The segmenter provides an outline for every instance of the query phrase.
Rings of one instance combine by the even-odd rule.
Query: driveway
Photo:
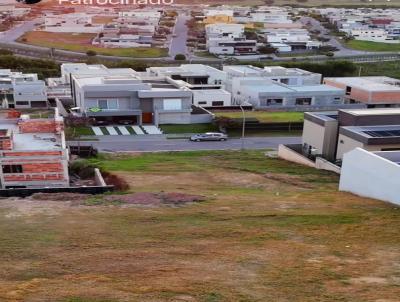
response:
[[[242,147],[242,140],[238,138],[229,139],[229,140],[221,142],[192,142],[187,139],[168,139],[161,135],[162,136],[148,136],[144,137],[130,136],[107,136],[99,137],[99,141],[69,141],[68,145],[81,145],[83,146],[90,145],[102,152],[129,152],[146,152],[169,151],[184,151],[207,150],[240,150]],[[244,139],[244,149],[277,149],[280,144],[296,144],[301,143],[301,137],[250,137]]]
[[[171,57],[175,57],[175,55],[179,54],[183,54],[187,55],[187,47],[186,47],[188,35],[188,29],[186,25],[186,21],[190,19],[188,15],[184,14],[180,14],[177,18],[176,24],[174,28],[173,33],[176,37],[172,37],[170,45],[169,54]]]
[[[16,26],[7,31],[0,35],[0,42],[8,43],[16,41],[19,38],[27,32],[34,30],[36,28],[36,24],[41,22],[41,19],[34,19],[36,20],[24,21],[23,23]]]
[[[330,31],[326,28],[317,20],[311,17],[302,17],[301,16],[300,21],[303,25],[309,27],[311,31],[312,30],[317,30],[321,32],[321,36],[325,38],[330,39],[327,43],[328,44],[340,50],[336,52],[335,51],[335,56],[353,56],[369,54],[373,54],[375,52],[360,51],[347,48],[334,36],[330,34]]]

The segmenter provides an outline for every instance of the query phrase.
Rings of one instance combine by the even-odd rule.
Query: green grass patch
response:
[[[360,71],[361,76],[386,76],[396,78],[400,78],[400,61],[381,61],[383,62],[371,63],[365,63],[357,64],[357,70],[354,74],[354,76],[358,76],[358,75]]]
[[[351,40],[347,42],[346,41],[346,46],[353,49],[363,51],[385,52],[392,52],[400,51],[400,43],[383,43],[366,41],[356,40]]]
[[[321,170],[316,170],[312,168],[294,164],[279,159],[269,158],[265,157],[265,151],[253,150],[248,150],[244,151],[197,151],[175,152],[146,153],[136,156],[128,156],[124,155],[118,156],[100,155],[96,158],[88,159],[89,163],[94,165],[107,171],[124,171],[128,172],[141,171],[157,171],[161,173],[185,171],[203,171],[210,169],[222,168],[261,174],[270,173],[276,173],[303,176],[303,181],[313,183],[328,183],[337,182],[337,176],[332,173]]]
[[[131,135],[136,135],[136,134],[132,127],[130,126],[126,126],[128,127],[125,127]]]
[[[105,135],[110,135],[110,134],[106,127],[100,127],[100,129],[103,133]]]
[[[219,131],[217,126],[212,124],[168,124],[164,125],[159,126],[163,133],[168,134],[173,134],[192,133],[197,133],[214,132]]]
[[[278,112],[256,111],[248,111],[244,113],[246,118],[253,118],[265,123],[272,123],[293,122],[303,122],[304,118],[304,112]],[[212,112],[217,116],[221,116],[238,119],[242,119],[242,111],[216,111]]]
[[[195,55],[195,56],[207,58],[217,58],[216,56],[212,54],[207,51],[199,51],[194,53]]]
[[[91,127],[81,126],[77,126],[75,127],[71,127],[67,128],[67,131],[70,131],[72,135],[77,136],[91,136],[95,135]]]

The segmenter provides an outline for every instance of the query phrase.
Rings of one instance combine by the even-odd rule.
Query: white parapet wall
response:
[[[360,148],[357,148],[344,154],[341,173],[339,188],[340,191],[350,192],[359,196],[377,199],[400,205],[400,166],[395,162],[391,161],[371,152],[369,152]]]

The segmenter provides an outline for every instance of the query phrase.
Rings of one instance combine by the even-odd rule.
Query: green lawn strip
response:
[[[131,135],[137,135],[131,126],[125,126],[125,127],[128,131],[130,134]]]
[[[67,128],[75,134],[75,136],[91,136],[95,135],[91,127],[81,126],[74,126],[76,127]]]
[[[103,133],[105,135],[110,135],[110,134],[106,127],[100,127],[100,129]]]
[[[256,129],[246,130],[245,128],[245,137],[269,137],[290,136],[300,136],[302,135],[302,131],[276,131],[260,130]],[[229,137],[241,137],[242,135],[242,130],[240,129],[229,129],[227,133]]]
[[[347,42],[344,44],[348,47],[356,50],[367,51],[383,52],[400,51],[400,43],[384,43],[367,41],[355,40],[351,40]]]
[[[303,122],[304,118],[304,112],[279,112],[257,111],[246,111],[245,114],[245,118],[250,119],[256,119],[260,121],[260,122],[269,123],[296,122]],[[222,116],[230,118],[238,119],[242,119],[243,116],[241,111],[216,111],[212,113],[214,113],[217,117]]]

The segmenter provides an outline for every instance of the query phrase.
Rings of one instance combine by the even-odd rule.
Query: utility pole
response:
[[[245,125],[246,121],[245,116],[245,112],[242,106],[242,104],[239,105],[239,106],[242,112],[242,129],[241,144],[241,148],[242,152],[244,149],[244,145],[245,131]]]

